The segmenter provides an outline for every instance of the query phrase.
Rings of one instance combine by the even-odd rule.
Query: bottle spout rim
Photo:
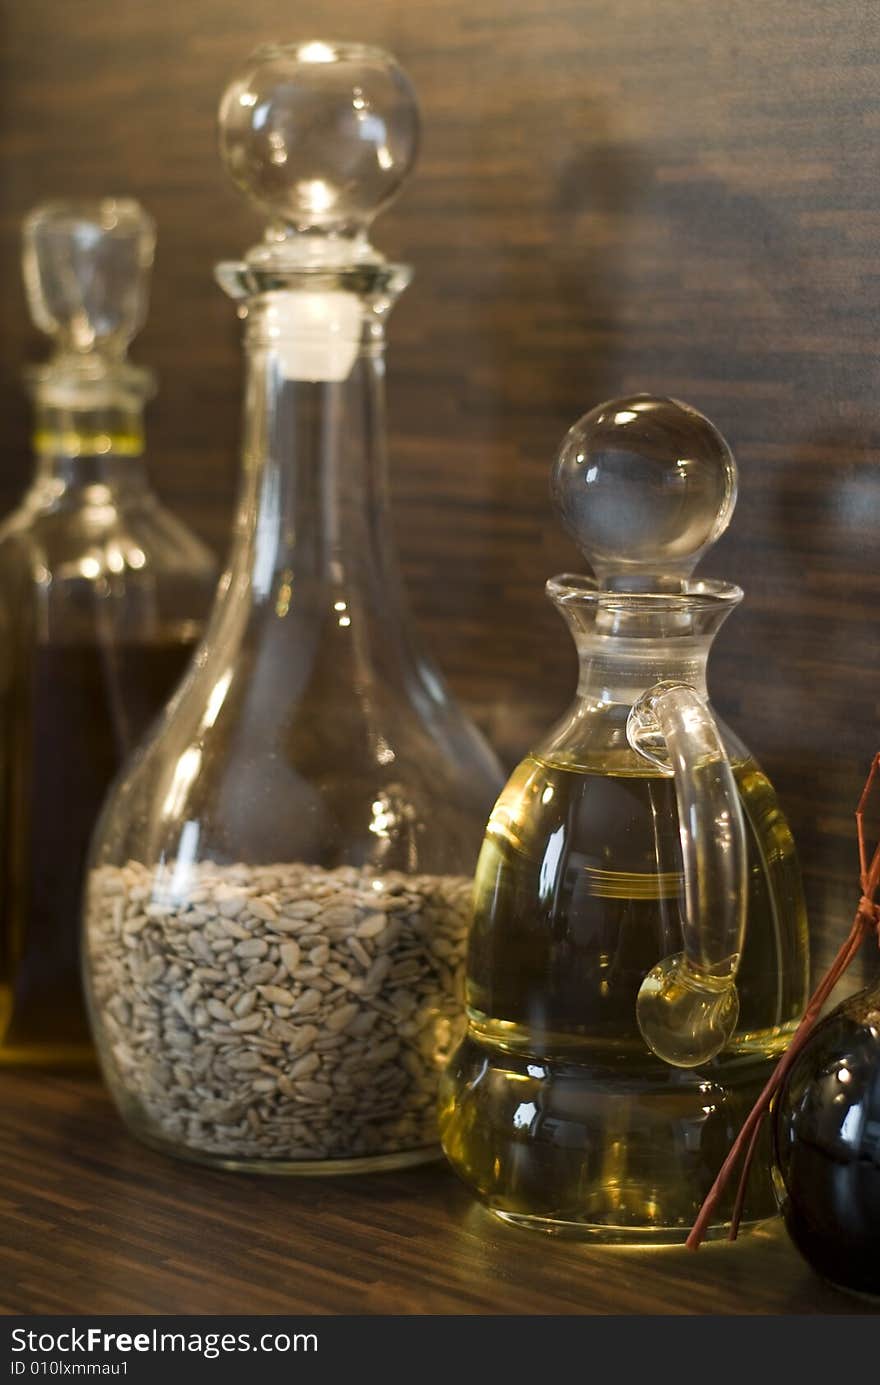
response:
[[[599,584],[595,578],[582,574],[563,573],[550,578],[546,584],[546,591],[550,599],[559,607],[586,606],[601,606],[604,610],[635,614],[696,612],[722,608],[731,609],[743,599],[744,592],[738,585],[721,580],[707,579],[679,582],[674,590],[648,590],[609,588]]]

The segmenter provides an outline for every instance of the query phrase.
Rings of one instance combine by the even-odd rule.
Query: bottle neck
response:
[[[647,639],[636,641],[584,637],[577,640],[579,666],[578,697],[602,703],[630,706],[649,688],[662,681],[686,683],[703,697],[707,696],[706,675],[710,641],[696,638],[683,640],[677,645],[670,645],[669,641]]]
[[[301,344],[275,336],[272,322],[258,306],[249,312],[244,452],[245,482],[239,509],[233,576],[247,580],[252,606],[281,621],[292,613],[311,623],[328,621],[337,629],[363,635],[365,623],[386,625],[400,620],[401,592],[389,521],[385,449],[383,344],[381,326],[368,316],[360,343],[353,346],[351,366],[343,379],[289,379],[290,369],[302,359]]]
[[[568,625],[576,644],[579,666],[578,692],[568,711],[539,746],[536,753],[561,763],[604,772],[645,773],[645,760],[630,747],[627,725],[630,711],[644,693],[661,683],[686,684],[702,699],[707,699],[706,670],[712,641],[723,620],[741,593],[718,583],[719,599],[700,594],[676,593],[623,594],[600,590],[592,580],[564,575],[548,582],[548,592]]]
[[[548,582],[548,594],[567,623],[575,643],[579,662],[578,698],[605,705],[630,706],[647,690],[659,682],[678,682],[687,684],[703,697],[707,696],[706,675],[708,658],[716,633],[743,596],[738,586],[709,580],[685,584],[676,592],[622,592],[600,588],[593,579],[567,573]]]
[[[78,405],[74,402],[60,403],[36,397],[33,445],[35,459],[35,484],[42,489],[48,488],[60,495],[99,485],[119,489],[138,489],[146,486],[146,470],[143,462],[144,442],[143,407],[135,402]]]

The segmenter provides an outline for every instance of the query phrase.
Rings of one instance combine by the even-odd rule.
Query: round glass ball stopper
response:
[[[277,240],[296,234],[354,237],[364,234],[372,219],[395,197],[416,159],[419,140],[419,110],[411,83],[396,61],[380,48],[315,40],[292,45],[260,47],[226,89],[219,110],[220,150],[229,173],[240,189],[272,219],[267,238]]]
[[[726,530],[736,502],[737,472],[733,454],[721,434],[703,414],[672,398],[641,394],[606,402],[584,415],[567,433],[552,471],[551,494],[562,523],[588,560],[600,585],[613,589],[666,590],[680,588],[704,552]]]

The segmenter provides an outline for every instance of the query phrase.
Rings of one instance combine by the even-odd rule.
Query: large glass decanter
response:
[[[438,1154],[436,1104],[439,1075],[463,1026],[463,960],[473,872],[485,819],[501,780],[493,757],[415,644],[393,555],[386,493],[383,409],[383,325],[410,272],[385,261],[367,239],[367,225],[398,189],[416,156],[418,113],[409,81],[387,54],[358,46],[313,42],[261,50],[225,91],[220,116],[222,153],[232,177],[271,219],[265,237],[241,262],[220,265],[217,278],[246,316],[247,372],[243,482],[233,551],[208,630],[191,673],[162,725],[111,800],[96,841],[87,903],[86,948],[92,1011],[105,1074],[124,1117],[142,1138],[172,1153],[233,1168],[315,1174],[413,1163]]]
[[[148,480],[144,459],[143,407],[153,390],[152,372],[127,361],[126,348],[143,323],[155,237],[152,221],[136,202],[110,199],[96,202],[52,202],[31,212],[24,225],[24,274],[30,309],[36,325],[53,339],[51,360],[27,372],[36,413],[34,477],[18,508],[0,525],[0,802],[0,1063],[67,1064],[93,1059],[81,989],[78,939],[83,872],[90,836],[107,787],[179,682],[209,610],[218,575],[213,558],[195,536],[161,505]]]
[[[750,754],[708,707],[704,672],[712,638],[743,593],[731,584],[689,578],[698,559],[727,526],[736,500],[736,467],[727,445],[705,417],[674,400],[637,396],[601,405],[569,430],[553,472],[553,495],[560,517],[590,562],[596,577],[560,576],[547,589],[574,636],[581,668],[577,695],[567,714],[515,771],[491,814],[478,866],[467,975],[468,1033],[447,1070],[441,1117],[443,1148],[456,1170],[493,1211],[523,1225],[610,1240],[683,1240],[739,1127],[803,1011],[807,978],[807,942],[800,879],[791,836],[771,786]],[[745,1215],[753,1219],[773,1211],[771,1188],[755,1177]]]

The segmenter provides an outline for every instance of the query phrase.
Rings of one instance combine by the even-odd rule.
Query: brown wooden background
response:
[[[419,87],[426,126],[419,174],[375,233],[384,250],[415,262],[418,273],[391,326],[390,387],[393,486],[401,549],[418,619],[449,675],[511,759],[564,703],[574,676],[568,637],[541,594],[545,577],[578,561],[552,521],[546,494],[547,465],[567,424],[602,398],[636,389],[675,393],[707,412],[728,436],[741,462],[741,502],[730,532],[705,567],[745,585],[749,599],[720,637],[712,673],[715,700],[776,778],[802,848],[815,929],[827,945],[848,923],[855,865],[851,810],[879,733],[880,626],[880,388],[876,343],[880,288],[880,11],[867,0],[486,0],[247,0],[7,0],[0,71],[0,169],[3,193],[0,293],[3,443],[0,501],[8,508],[28,473],[28,415],[18,371],[43,348],[25,317],[18,272],[18,218],[50,194],[132,194],[158,217],[160,236],[151,318],[135,353],[160,371],[161,393],[150,415],[151,457],[160,491],[207,538],[222,548],[235,484],[240,371],[237,321],[211,278],[211,264],[252,244],[258,227],[225,179],[214,148],[214,111],[223,83],[257,41],[311,37],[362,38],[394,49]]]

